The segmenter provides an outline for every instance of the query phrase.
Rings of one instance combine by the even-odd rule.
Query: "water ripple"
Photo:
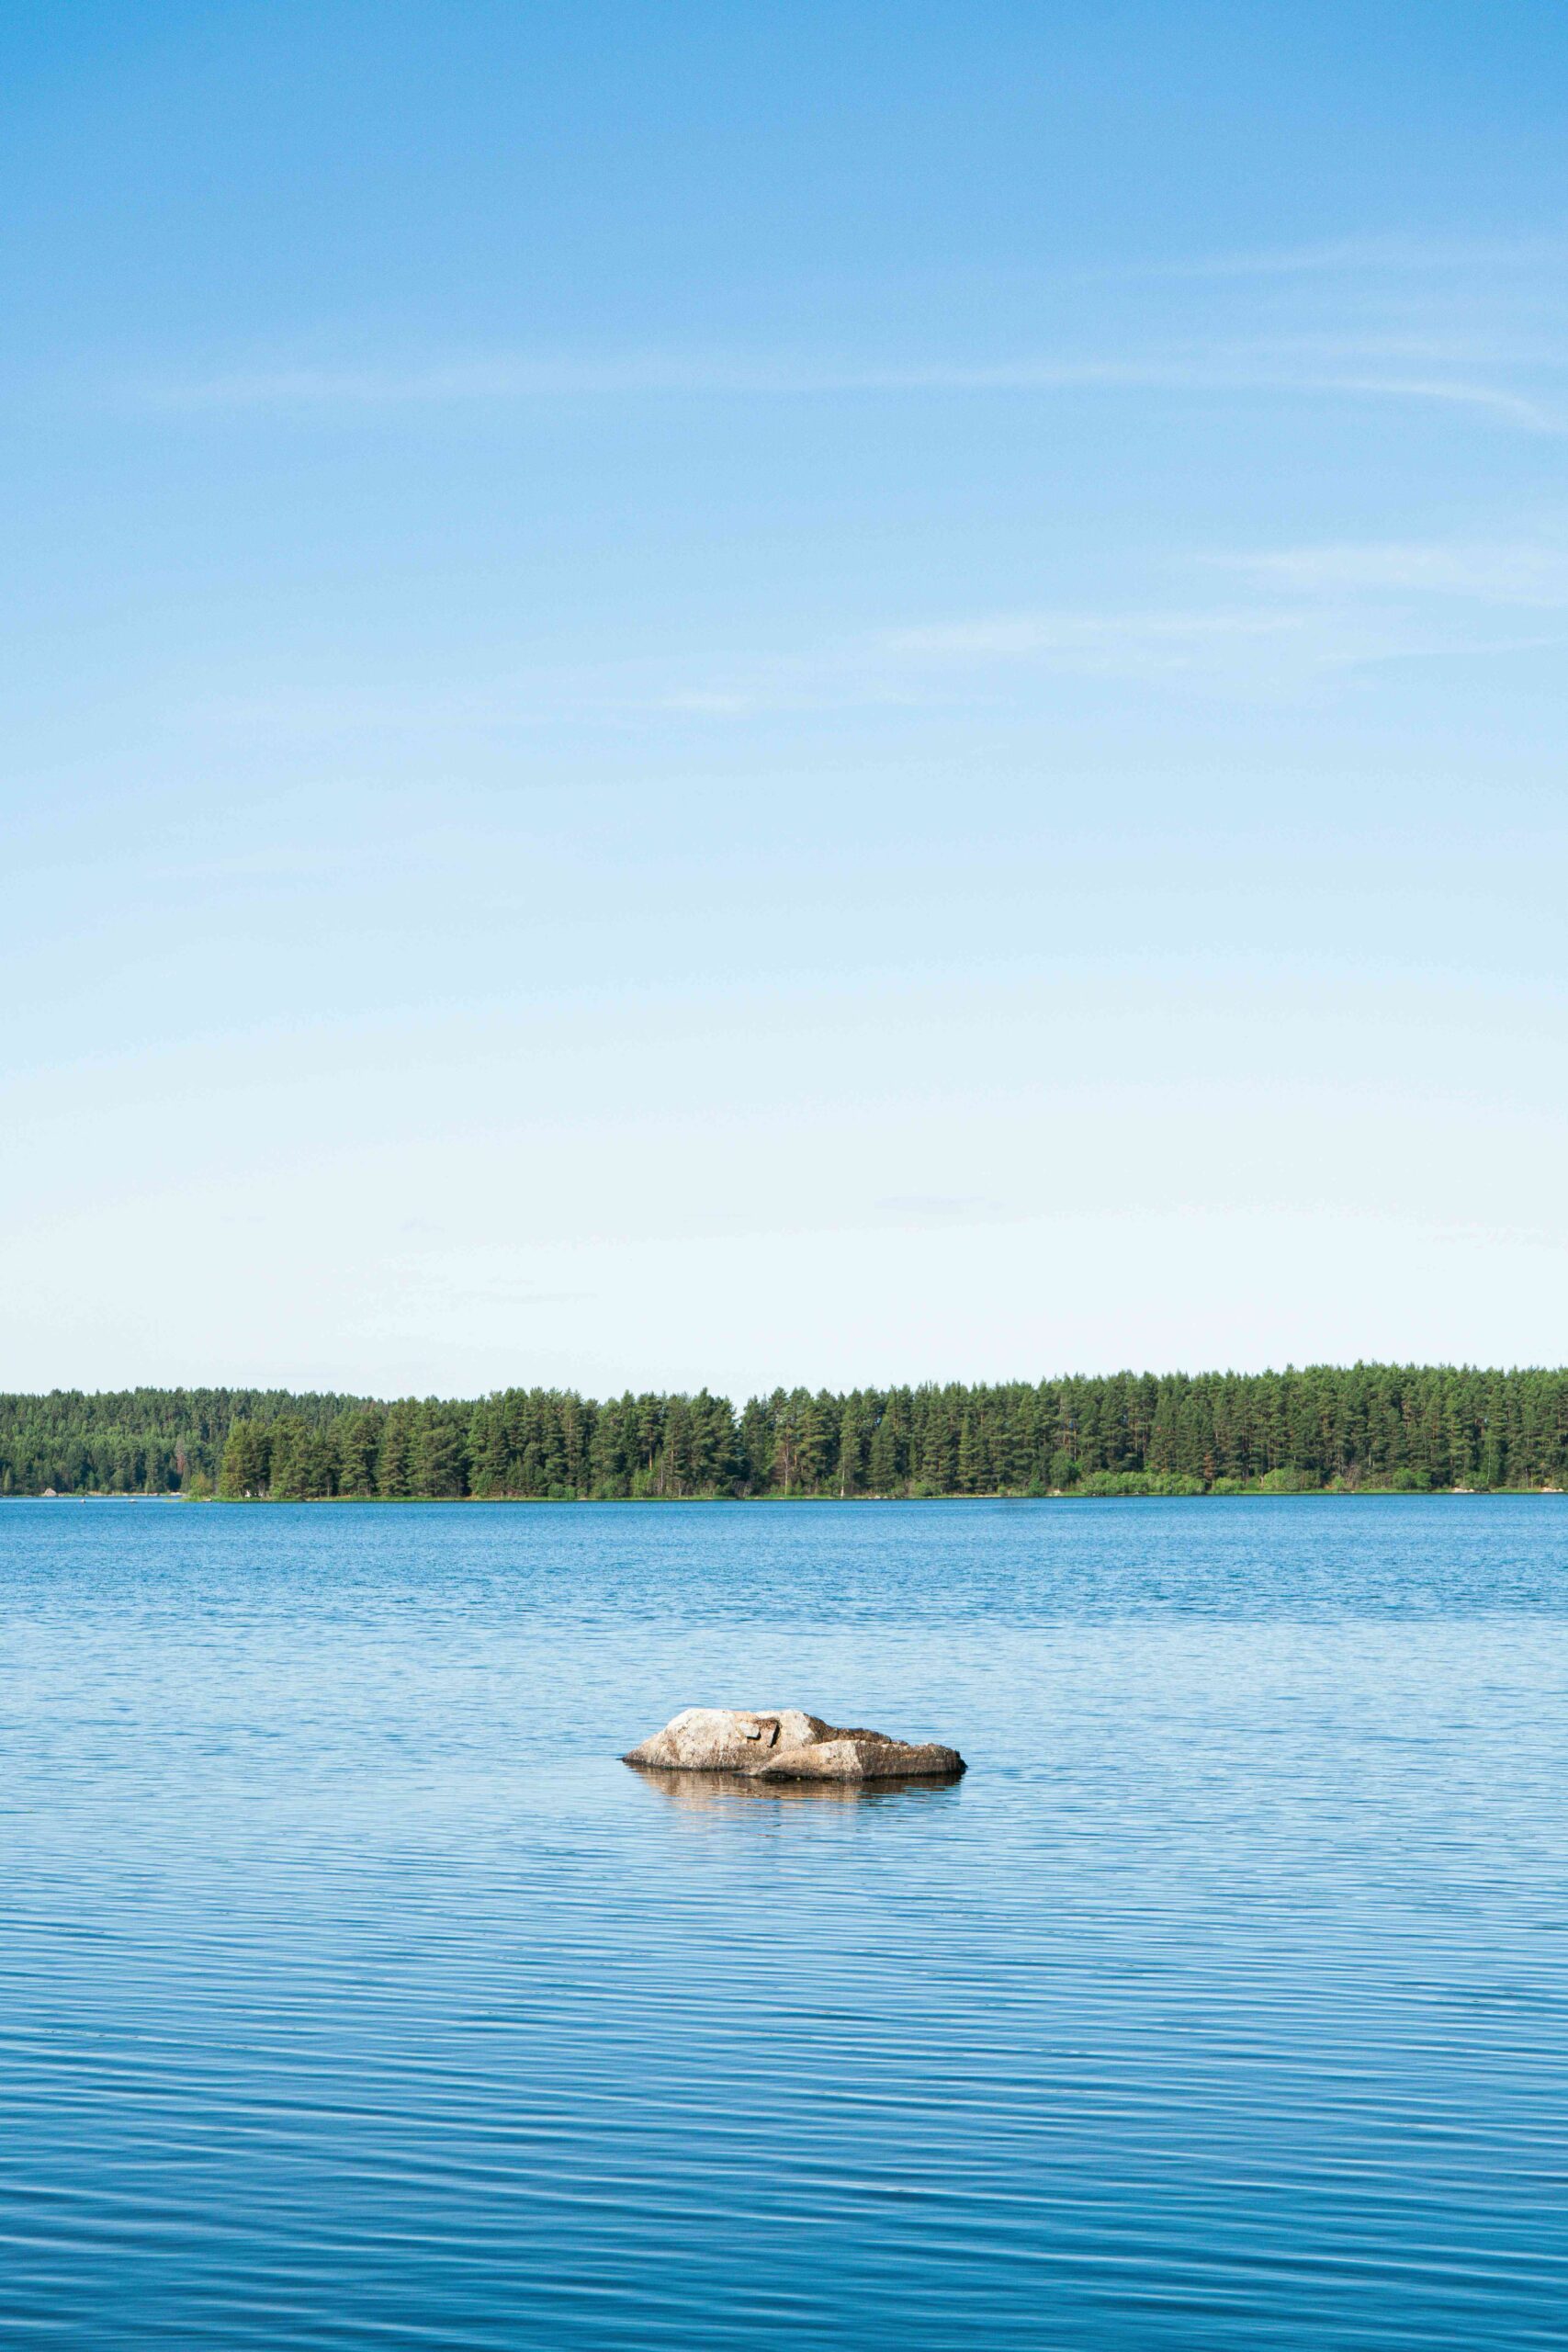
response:
[[[8,2341],[96,2346],[739,2347],[785,2330],[828,2347],[1134,2347],[1135,2352],[1511,2352],[1562,2344],[1567,2299],[1568,1518],[1548,1501],[857,1507],[160,1510],[15,1503],[0,1509],[0,1821],[7,1861],[0,1894],[0,2319]],[[639,1778],[614,1758],[676,1706],[702,1697],[793,1702],[960,1744],[973,1767],[963,1783],[859,1797]]]

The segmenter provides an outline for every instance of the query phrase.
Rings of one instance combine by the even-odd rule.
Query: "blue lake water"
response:
[[[1556,2347],[1568,2341],[1568,1498],[1440,1498],[1030,1504],[209,1507],[125,1502],[0,1504],[0,2335],[63,2346],[567,2347],[1201,2347],[1201,2352]],[[689,1702],[782,1703],[959,1745],[972,1768],[960,1784],[860,1797],[664,1791],[620,1766],[617,1752]]]

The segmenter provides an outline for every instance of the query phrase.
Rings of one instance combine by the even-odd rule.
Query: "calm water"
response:
[[[1546,1498],[1021,1505],[412,1507],[12,1503],[0,1506],[0,2333],[50,2346],[730,2347],[1183,2346],[1204,2352],[1563,2346],[1568,2326],[1568,1500]],[[790,1703],[961,1746],[972,1770],[957,1787],[863,1797],[666,1794],[616,1764],[617,1751],[689,1702]]]

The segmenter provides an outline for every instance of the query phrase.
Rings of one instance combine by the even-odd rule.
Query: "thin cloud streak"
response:
[[[1175,613],[1114,615],[1042,613],[1002,615],[955,623],[912,628],[886,633],[879,644],[893,656],[962,661],[1064,659],[1076,663],[1123,657],[1134,648],[1143,659],[1163,655],[1168,663],[1186,664],[1195,650],[1300,631],[1301,622],[1291,614]]]
[[[1562,634],[1498,635],[1388,599],[1429,587],[1447,598],[1471,594],[1438,549],[1348,548],[1289,551],[1223,560],[1228,569],[1253,577],[1265,602],[1247,606],[1000,612],[890,628],[795,652],[741,654],[675,673],[656,659],[519,671],[458,688],[409,686],[395,696],[354,691],[209,702],[189,715],[199,729],[317,737],[531,734],[585,718],[611,730],[645,727],[651,717],[717,727],[871,708],[926,711],[1007,704],[1042,682],[1124,683],[1163,694],[1295,700],[1332,676],[1384,665],[1506,657],[1556,648]],[[1560,593],[1496,596],[1495,603],[1547,609],[1568,603],[1568,585]]]
[[[1124,274],[1176,279],[1310,277],[1338,274],[1430,274],[1480,269],[1487,272],[1561,268],[1568,255],[1568,243],[1560,237],[1443,241],[1394,234],[1333,240],[1300,246],[1199,256],[1190,260],[1128,267]]]
[[[1107,611],[1042,610],[1005,612],[894,628],[809,656],[753,665],[705,684],[660,695],[660,709],[720,720],[871,702],[935,707],[949,700],[956,685],[971,702],[978,688],[991,694],[1003,676],[1125,681],[1158,690],[1294,697],[1330,675],[1382,665],[1509,656],[1553,649],[1562,641],[1559,633],[1502,637],[1375,601],[1385,587],[1441,586],[1446,594],[1468,592],[1443,577],[1442,550],[1350,549],[1231,559],[1231,569],[1251,572],[1271,599],[1261,606]],[[1494,600],[1546,608],[1568,602],[1568,580],[1562,587]]]
[[[1133,358],[1034,358],[981,365],[948,361],[871,368],[817,362],[637,354],[602,361],[496,357],[427,368],[350,369],[299,367],[140,385],[131,397],[142,410],[221,413],[262,409],[309,411],[649,397],[784,398],[870,395],[1069,393],[1081,390],[1161,391],[1199,395],[1371,399],[1465,407],[1531,433],[1558,434],[1568,428],[1564,413],[1524,393],[1458,375],[1382,373],[1375,364],[1353,372],[1342,363],[1362,349],[1373,362],[1388,349],[1338,340],[1314,365],[1309,346],[1283,355],[1278,344],[1234,348],[1217,356],[1165,355]]]
[[[1292,548],[1210,559],[1218,567],[1250,576],[1261,585],[1297,594],[1407,594],[1462,599],[1483,604],[1554,609],[1568,606],[1568,548],[1536,543],[1354,543]]]
[[[1322,379],[1308,388],[1322,392],[1422,402],[1435,402],[1472,408],[1535,434],[1556,435],[1568,429],[1568,420],[1562,410],[1548,409],[1536,400],[1494,388],[1439,379],[1345,377]]]

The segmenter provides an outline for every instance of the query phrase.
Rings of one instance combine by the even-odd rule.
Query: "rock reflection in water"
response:
[[[955,1791],[962,1782],[961,1772],[931,1777],[850,1781],[772,1779],[737,1772],[682,1770],[636,1765],[633,1769],[638,1781],[661,1790],[674,1804],[694,1812],[723,1809],[739,1798],[779,1804],[877,1804]]]

